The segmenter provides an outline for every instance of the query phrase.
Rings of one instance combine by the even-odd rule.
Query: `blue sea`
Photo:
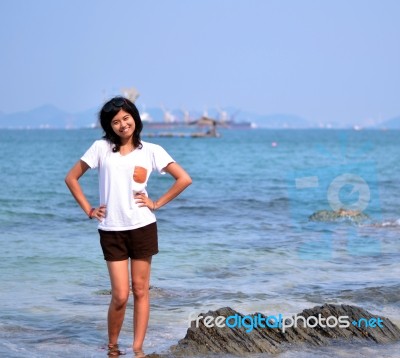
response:
[[[177,199],[157,212],[160,253],[153,258],[151,285],[151,318],[144,348],[147,353],[165,351],[185,336],[189,316],[228,306],[240,312],[291,315],[324,303],[357,305],[382,317],[387,317],[400,327],[400,203],[399,131],[297,130],[256,130],[223,130],[220,138],[164,138],[143,136],[143,140],[161,144],[192,176],[193,184]],[[105,357],[107,338],[106,316],[110,298],[108,273],[102,255],[95,221],[88,220],[70,194],[64,183],[66,173],[92,143],[103,134],[97,129],[76,130],[0,130],[0,357]],[[382,345],[366,343],[316,348],[301,347],[282,353],[277,357],[398,357],[400,344]],[[308,217],[316,211],[330,209],[336,205],[352,209],[361,208],[370,218],[362,223],[345,218],[339,222],[311,222]],[[91,203],[98,203],[97,172],[92,170],[81,179],[82,186]],[[171,178],[154,173],[148,186],[150,197],[158,198],[172,183]],[[120,345],[128,350],[132,340],[132,297],[120,338]]]

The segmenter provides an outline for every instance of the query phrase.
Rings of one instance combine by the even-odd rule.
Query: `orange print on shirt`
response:
[[[140,183],[140,184],[145,183],[147,176],[147,169],[143,167],[137,166],[135,166],[134,170],[133,179],[135,182]]]

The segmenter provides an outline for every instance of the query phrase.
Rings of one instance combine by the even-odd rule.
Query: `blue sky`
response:
[[[400,115],[399,87],[400,81],[400,1],[390,0],[153,0],[142,1],[125,0],[1,0],[0,7],[2,16],[0,37],[1,51],[0,65],[1,86],[0,111],[7,113],[35,108],[44,104],[52,104],[64,110],[75,112],[99,106],[105,97],[120,93],[120,88],[134,86],[142,93],[137,103],[148,107],[163,104],[169,108],[182,108],[201,109],[216,106],[224,107],[232,106],[262,114],[286,113],[298,115],[314,122],[359,123],[384,120]]]

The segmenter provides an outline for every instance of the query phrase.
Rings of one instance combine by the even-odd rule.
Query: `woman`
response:
[[[99,115],[100,122],[105,134],[103,138],[94,142],[84,155],[72,168],[66,176],[65,181],[75,199],[90,219],[96,218],[99,222],[98,229],[100,236],[100,242],[107,265],[111,282],[112,296],[108,312],[108,355],[115,356],[122,354],[118,347],[118,338],[123,322],[129,294],[129,264],[131,275],[131,282],[134,299],[134,329],[133,350],[136,356],[144,356],[142,349],[149,318],[149,281],[152,255],[158,254],[158,244],[156,218],[153,212],[170,202],[192,183],[190,176],[171,157],[161,146],[141,141],[140,134],[143,126],[136,106],[129,100],[123,97],[115,97],[103,105]],[[156,170],[163,174],[168,173],[176,180],[169,190],[156,200],[149,199],[145,188],[152,170]],[[78,180],[89,168],[98,168],[99,178],[100,206],[92,206],[84,194]]]

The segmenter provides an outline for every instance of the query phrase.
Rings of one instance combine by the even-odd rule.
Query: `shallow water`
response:
[[[242,313],[262,312],[289,315],[325,302],[355,304],[400,324],[399,206],[396,199],[399,187],[397,159],[400,147],[397,131],[275,131],[269,130],[227,131],[219,138],[143,138],[162,145],[192,176],[194,183],[182,196],[157,213],[160,239],[160,253],[153,259],[151,320],[145,346],[146,352],[163,351],[185,336],[189,315],[228,306]],[[63,179],[67,171],[101,133],[95,130],[54,131],[48,130],[17,131],[4,130],[0,132],[0,240],[2,244],[0,255],[1,300],[0,319],[0,355],[10,357],[105,356],[107,306],[110,298],[108,276],[99,244],[95,222],[86,219],[66,189]],[[334,179],[348,171],[362,177],[368,185],[370,200],[365,211],[371,219],[366,222],[313,223],[307,217],[317,210],[329,209],[328,191]],[[341,345],[316,349],[303,348],[281,354],[280,357],[369,356],[393,357],[400,345],[367,345]],[[149,182],[149,193],[156,198],[172,183],[169,177],[154,175]],[[82,184],[91,202],[97,201],[97,177],[94,171],[82,178]],[[130,306],[121,335],[121,344],[127,348],[131,343],[132,311]],[[305,190],[296,189],[295,178],[319,177],[319,186]],[[357,193],[344,186],[337,195],[348,206],[357,201]]]

